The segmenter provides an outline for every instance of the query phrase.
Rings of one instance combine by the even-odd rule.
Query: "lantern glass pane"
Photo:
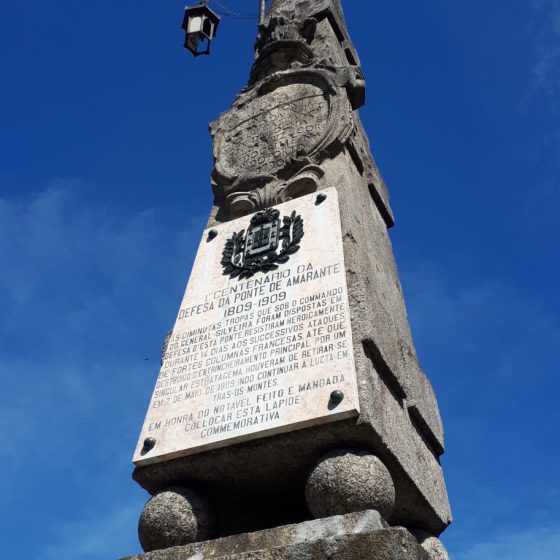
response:
[[[196,34],[192,34],[187,36],[186,46],[191,52],[195,53],[197,52],[198,44],[198,35]]]
[[[213,37],[213,26],[214,28],[212,21],[208,18],[204,18],[202,29],[203,34],[209,39]]]
[[[188,33],[196,33],[201,31],[202,27],[202,17],[200,16],[194,16],[196,17],[191,17],[188,24]]]

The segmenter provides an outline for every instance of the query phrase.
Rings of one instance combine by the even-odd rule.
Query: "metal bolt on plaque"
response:
[[[149,452],[155,448],[157,442],[155,438],[151,437],[149,437],[144,440],[142,451],[145,454]]]
[[[341,390],[336,390],[331,393],[330,398],[330,403],[331,403],[336,406],[340,404],[344,399],[344,394]]]
[[[317,196],[316,201],[316,205],[318,206],[322,204],[327,198],[327,195],[324,193],[319,193]]]

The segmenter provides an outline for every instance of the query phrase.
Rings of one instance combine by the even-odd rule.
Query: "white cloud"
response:
[[[448,455],[444,456],[444,468],[456,521],[442,537],[454,560],[558,560],[560,556],[560,533],[556,524],[550,522],[558,515],[558,453],[547,444],[559,420],[554,393],[557,389],[557,350],[560,346],[560,317],[556,306],[532,288],[532,279],[526,279],[527,285],[520,285],[521,278],[483,276],[484,272],[464,274],[459,264],[405,263],[402,268],[404,285],[413,329],[423,363],[439,394],[447,435]]]
[[[167,221],[168,216],[157,216],[154,211],[130,212],[122,208],[112,208],[96,200],[94,192],[79,181],[57,180],[35,195],[17,200],[0,200],[0,251],[3,263],[0,285],[3,301],[3,313],[0,317],[0,330],[5,330],[12,339],[33,327],[38,335],[34,341],[43,343],[45,350],[58,357],[81,351],[98,338],[97,331],[110,329],[115,337],[138,326],[130,315],[148,312],[158,319],[160,308],[162,293],[157,287],[173,282],[178,288],[185,279],[174,278],[170,281],[168,273],[170,259],[176,267],[182,258],[186,261],[180,269],[185,269],[200,234],[198,226],[200,218],[192,219],[174,229]]]
[[[137,524],[142,505],[138,503],[121,507],[110,512],[97,511],[82,519],[70,522],[55,522],[51,529],[53,536],[53,542],[40,548],[38,560],[114,560],[122,556],[133,554],[139,547],[134,530]]]
[[[28,357],[41,363],[73,364],[87,356],[88,363],[101,359],[126,338],[131,350],[138,346],[139,325],[171,319],[167,308],[179,301],[186,278],[187,269],[199,239],[201,218],[193,218],[184,223],[161,216],[152,211],[131,212],[124,208],[112,208],[95,199],[94,190],[77,181],[57,180],[35,195],[17,199],[0,199],[0,252],[2,256],[0,334],[0,348],[6,356],[23,361]],[[174,291],[171,296],[165,287],[172,287]]]
[[[529,528],[500,533],[489,538],[479,533],[471,535],[469,540],[471,544],[465,544],[463,551],[458,551],[452,556],[453,560],[558,560],[560,556],[560,535],[558,525]]]
[[[150,211],[132,212],[125,208],[112,208],[95,198],[95,190],[77,180],[55,180],[38,192],[18,198],[0,199],[0,252],[2,263],[0,278],[0,411],[0,431],[3,441],[3,475],[12,482],[0,487],[0,506],[28,491],[28,481],[40,475],[74,487],[86,486],[85,478],[100,479],[99,467],[113,461],[128,466],[149,394],[159,367],[159,354],[166,330],[172,321],[187,278],[187,268],[201,233],[202,217],[182,221]],[[83,463],[81,468],[73,468],[78,461]]]
[[[554,354],[551,349],[560,346],[560,318],[548,301],[542,302],[538,293],[527,293],[531,286],[515,286],[506,278],[491,278],[472,272],[468,275],[436,263],[402,263],[403,283],[409,307],[409,314],[414,336],[422,362],[432,364],[426,369],[442,371],[442,364],[446,363],[445,375],[451,375],[454,370],[462,371],[467,363],[474,369],[485,368],[484,381],[499,382],[503,396],[516,387],[525,370],[534,371],[534,380],[545,379],[553,369]],[[468,380],[455,379],[456,390]],[[473,261],[470,268],[474,270],[479,264]],[[477,375],[473,375],[473,379],[482,382]],[[540,366],[535,367],[537,359]]]
[[[525,280],[526,285],[513,287],[511,278],[490,278],[471,272],[466,275],[449,263],[447,267],[432,263],[403,263],[403,280],[413,333],[420,360],[435,388],[446,431],[447,453],[444,457],[445,471],[452,502],[463,527],[467,519],[472,519],[473,531],[478,534],[483,526],[502,524],[504,518],[515,517],[518,510],[525,510],[526,517],[535,513],[536,501],[551,512],[554,504],[545,498],[559,481],[559,470],[552,467],[549,477],[527,477],[525,473],[537,468],[531,458],[541,453],[559,420],[554,395],[558,388],[556,373],[558,369],[556,348],[560,348],[560,315],[550,300],[532,289],[532,279]],[[558,465],[560,456],[554,451],[548,461]],[[493,504],[477,515],[481,503]],[[458,505],[453,501],[454,494],[462,501]]]
[[[535,43],[535,59],[534,72],[538,85],[545,93],[551,97],[557,96],[560,91],[560,0],[533,0],[533,8],[535,16],[534,24]]]
[[[485,276],[482,267],[477,275],[475,268],[482,265],[473,260],[468,266],[472,273],[467,276],[460,272],[461,266],[454,268],[452,262],[445,265],[433,262],[415,262],[403,263],[403,282],[410,305],[410,314],[415,333],[431,337],[440,336],[448,341],[451,337],[467,347],[472,343],[486,342],[484,336],[490,332],[498,338],[490,343],[502,341],[506,345],[511,345],[512,337],[519,339],[527,338],[560,339],[560,318],[551,307],[540,302],[539,293],[526,294],[522,289],[526,286],[515,287],[514,282],[519,283],[521,278],[511,279]]]

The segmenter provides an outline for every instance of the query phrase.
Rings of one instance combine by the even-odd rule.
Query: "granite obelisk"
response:
[[[340,0],[271,0],[269,11],[259,29],[249,81],[232,106],[211,125],[214,154],[212,181],[215,200],[173,331],[167,341],[160,372],[134,457],[134,479],[152,495],[140,518],[140,541],[148,554],[133,558],[159,560],[198,558],[332,558],[443,559],[448,557],[438,538],[452,520],[439,458],[444,450],[443,430],[435,394],[417,359],[388,231],[394,224],[387,189],[373,159],[357,110],[365,103],[365,82],[357,53],[347,31]]]

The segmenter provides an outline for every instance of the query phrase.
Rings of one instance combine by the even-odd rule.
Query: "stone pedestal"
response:
[[[375,510],[333,517],[251,533],[243,534],[129,557],[121,560],[304,560],[429,560],[430,556],[425,552],[410,532],[403,528],[390,528]]]

